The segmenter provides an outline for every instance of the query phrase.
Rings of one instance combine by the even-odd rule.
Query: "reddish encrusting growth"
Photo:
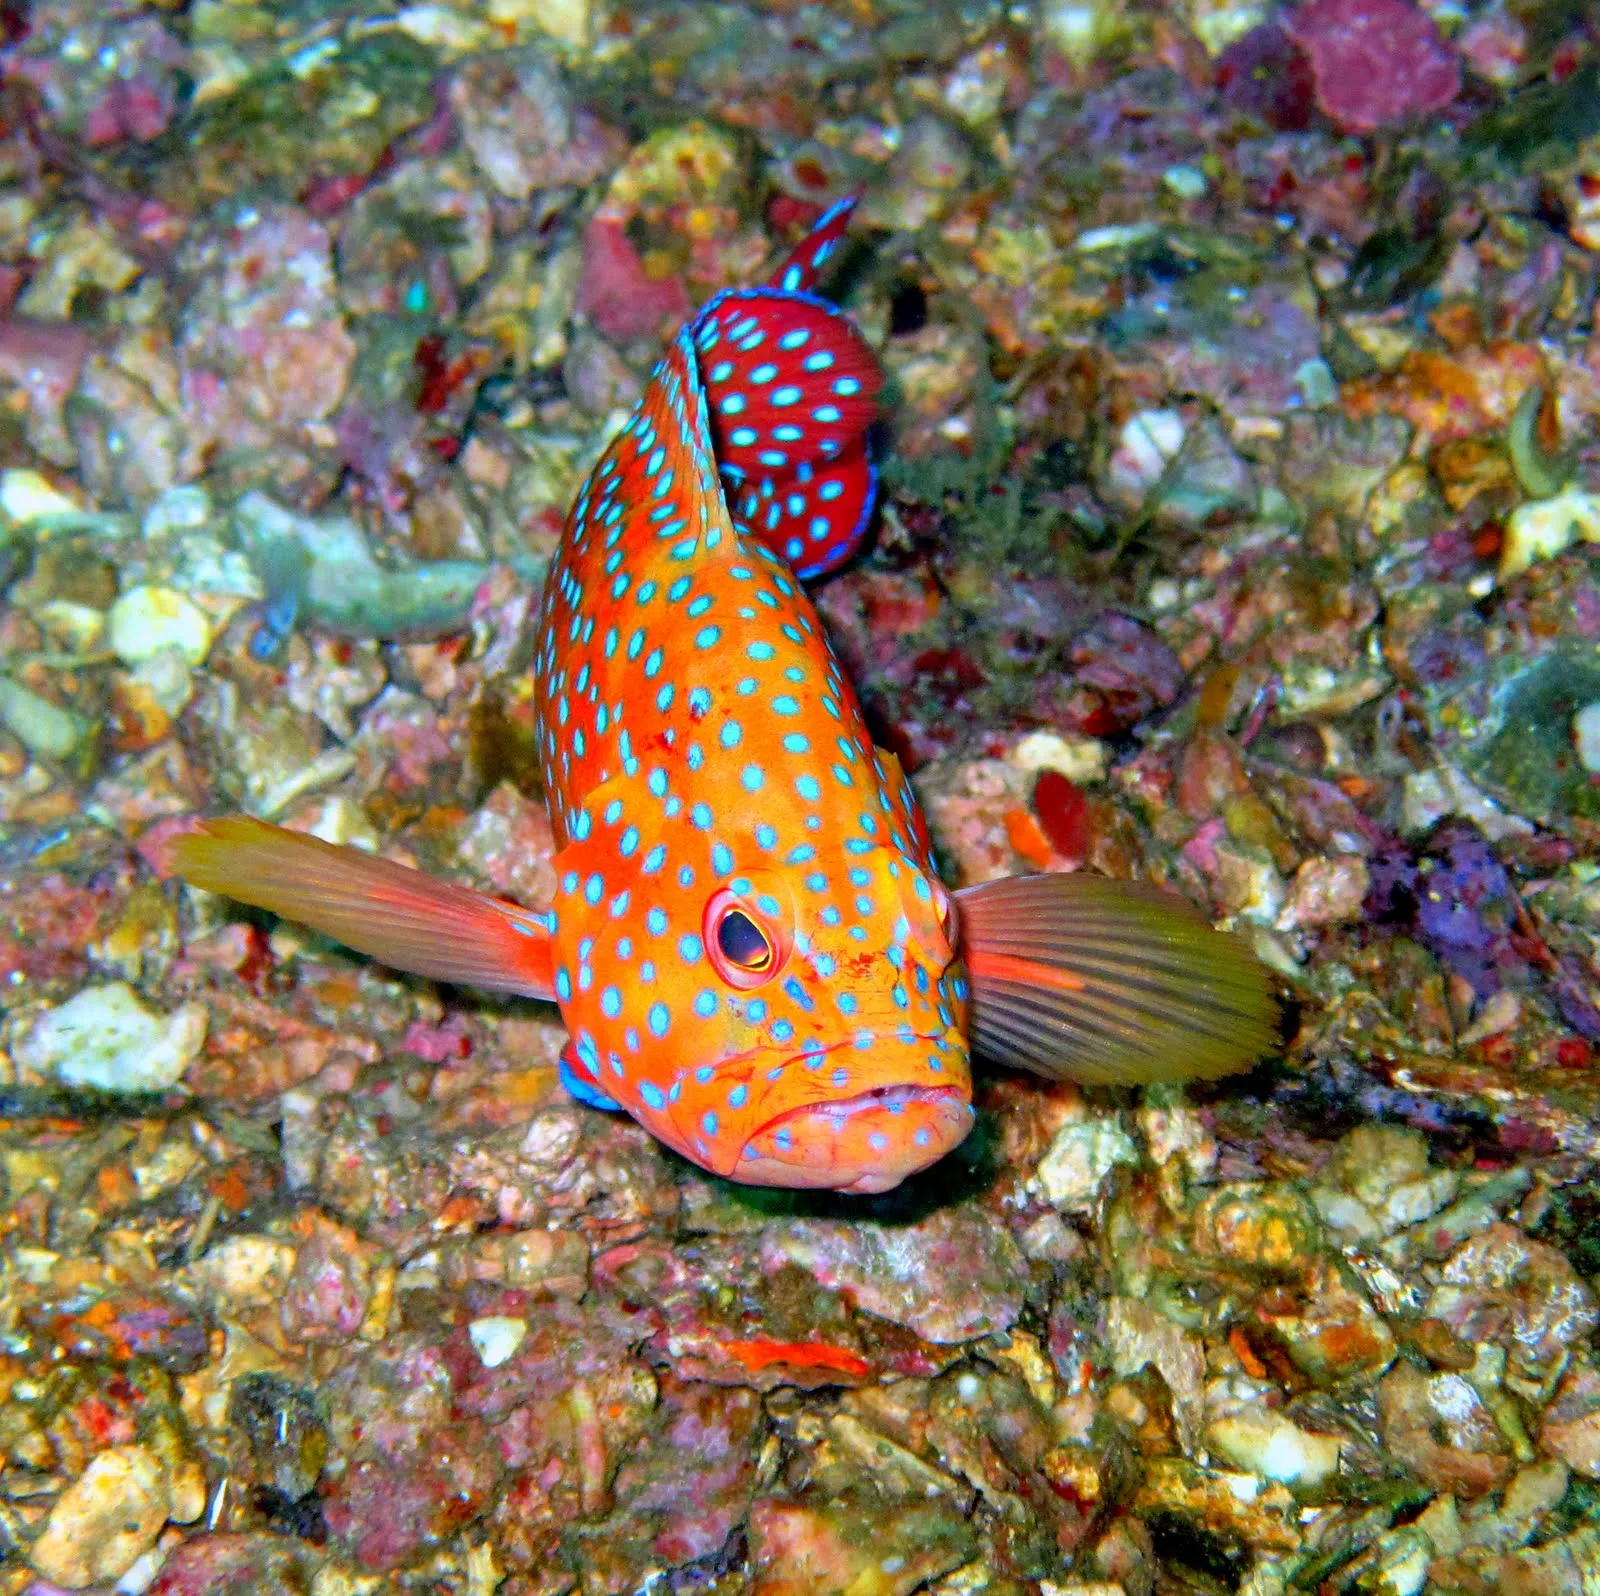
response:
[[[720,1349],[748,1370],[755,1371],[777,1365],[796,1369],[829,1370],[851,1377],[863,1377],[871,1371],[871,1363],[858,1354],[842,1348],[814,1342],[790,1343],[759,1339],[719,1342]]]

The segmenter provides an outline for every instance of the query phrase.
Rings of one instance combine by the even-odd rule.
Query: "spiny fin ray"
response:
[[[396,969],[431,978],[548,999],[553,996],[550,937],[542,915],[394,863],[245,816],[209,820],[166,843],[166,862],[173,873],[192,885],[305,924]]]
[[[1020,877],[985,883],[957,893],[963,949],[970,977],[974,1050],[994,1062],[1091,1084],[1126,1084],[1215,1078],[1245,1069],[1273,1043],[1276,1009],[1265,970],[1239,940],[1216,930],[1185,901],[1155,888],[1074,873]]]

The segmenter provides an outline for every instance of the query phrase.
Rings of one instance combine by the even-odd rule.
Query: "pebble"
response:
[[[1291,930],[1298,927],[1352,922],[1360,919],[1369,886],[1369,876],[1365,861],[1356,854],[1310,858],[1302,862],[1289,888],[1288,899],[1276,922],[1278,930]]]
[[[1190,26],[1209,54],[1216,56],[1263,21],[1269,9],[1255,0],[1192,0],[1189,9]]]
[[[1498,575],[1502,583],[1526,570],[1537,561],[1554,557],[1577,540],[1600,541],[1600,498],[1572,487],[1550,498],[1530,501],[1519,506],[1507,519]]]
[[[1076,784],[1104,780],[1107,767],[1106,746],[1100,739],[1088,736],[1066,736],[1053,731],[1035,731],[1023,736],[1005,757],[1019,769],[1030,772],[1054,770]]]
[[[1186,429],[1182,416],[1175,410],[1148,410],[1132,417],[1123,425],[1108,467],[1109,484],[1117,497],[1135,507],[1140,506],[1160,483],[1184,446]]]
[[[1112,1119],[1063,1126],[1036,1168],[1035,1181],[1042,1194],[1057,1208],[1072,1211],[1087,1211],[1093,1207],[1104,1178],[1116,1164],[1139,1164],[1139,1152],[1131,1137]]]
[[[84,513],[81,506],[58,490],[39,472],[20,468],[13,468],[0,473],[0,513],[13,524],[27,526],[62,518],[81,518]]]
[[[170,1512],[169,1490],[165,1472],[157,1455],[143,1445],[114,1446],[99,1454],[57,1500],[29,1557],[33,1567],[45,1578],[73,1590],[120,1579],[153,1545]]]
[[[148,542],[160,540],[177,533],[198,531],[211,521],[213,510],[209,495],[199,484],[169,488],[150,504],[141,520],[140,529],[142,538]]]
[[[1163,174],[1163,185],[1179,199],[1190,200],[1202,198],[1206,193],[1209,186],[1206,176],[1199,168],[1183,164],[1170,166]]]
[[[85,989],[59,1007],[39,1015],[15,1049],[20,1065],[56,1079],[66,1086],[129,1092],[162,1091],[176,1085],[199,1052],[206,1034],[207,1011],[200,1003],[187,1003],[166,1016],[149,1011],[125,982],[115,982]]]
[[[485,1368],[497,1368],[514,1355],[527,1335],[528,1327],[525,1319],[506,1316],[488,1316],[471,1321],[468,1326],[469,1339]]]
[[[1207,1444],[1233,1466],[1291,1486],[1316,1486],[1337,1471],[1340,1451],[1339,1437],[1305,1430],[1269,1405],[1276,1389],[1262,1382],[1238,1378],[1214,1382],[1205,1395],[1210,1419],[1205,1433]]]
[[[1600,773],[1600,700],[1583,706],[1574,716],[1572,724],[1573,740],[1580,764],[1591,774]]]
[[[1458,815],[1473,821],[1491,841],[1532,834],[1533,826],[1519,815],[1509,814],[1478,788],[1456,767],[1442,763],[1431,769],[1412,772],[1405,777],[1402,788],[1401,829],[1405,836],[1422,836],[1439,820],[1450,815]]]
[[[1123,9],[1115,0],[1054,0],[1042,9],[1040,27],[1047,40],[1077,67],[1082,68],[1093,62],[1101,49],[1118,31]]]
[[[793,1262],[830,1288],[847,1294],[858,1309],[904,1326],[930,1342],[947,1345],[1006,1330],[1016,1322],[1024,1302],[1018,1282],[1026,1278],[1026,1265],[1007,1228],[987,1211],[968,1206],[936,1210],[914,1224],[886,1226],[866,1222],[798,1219],[767,1231],[762,1244],[763,1266],[771,1272]]]
[[[17,738],[30,753],[49,759],[67,759],[85,743],[94,730],[91,723],[81,716],[56,704],[7,677],[0,676],[0,723]]]
[[[114,603],[107,617],[108,640],[112,649],[124,663],[135,666],[171,649],[177,652],[192,666],[199,666],[208,654],[212,638],[210,621],[204,613],[184,595],[164,586],[142,585],[129,590]]]
[[[589,0],[490,0],[485,9],[489,19],[496,27],[505,28],[525,20],[561,43],[580,48],[588,44],[592,32],[591,7]]]
[[[1570,1469],[1590,1479],[1600,1479],[1600,1373],[1586,1357],[1580,1354],[1566,1370],[1556,1389],[1554,1399],[1545,1414],[1539,1434],[1540,1450],[1559,1459]]]

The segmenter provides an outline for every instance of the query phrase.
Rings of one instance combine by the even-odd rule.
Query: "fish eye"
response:
[[[722,916],[717,926],[717,942],[723,956],[731,963],[749,972],[765,971],[772,962],[772,948],[765,935],[741,910],[730,908]]]
[[[702,943],[718,975],[731,987],[747,991],[764,984],[776,975],[786,958],[788,943],[781,926],[772,924],[765,911],[765,903],[758,907],[750,898],[724,886],[712,894],[704,913]]]

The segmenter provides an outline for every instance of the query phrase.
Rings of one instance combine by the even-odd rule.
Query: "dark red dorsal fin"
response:
[[[819,219],[769,280],[770,286],[785,292],[812,292],[824,269],[836,255],[843,238],[848,230],[857,201],[857,195],[850,195],[836,202]]]
[[[809,580],[840,567],[858,550],[866,535],[875,496],[876,476],[863,436],[837,458],[813,467],[804,465],[786,479],[760,478],[756,484],[733,490],[733,519],[740,530],[758,537],[789,563],[799,577]]]
[[[871,512],[876,480],[865,441],[884,378],[872,349],[846,316],[816,298],[769,289],[731,291],[709,304],[695,325],[694,338],[718,463],[739,523],[788,560],[803,578],[817,575],[843,562],[861,542]]]

